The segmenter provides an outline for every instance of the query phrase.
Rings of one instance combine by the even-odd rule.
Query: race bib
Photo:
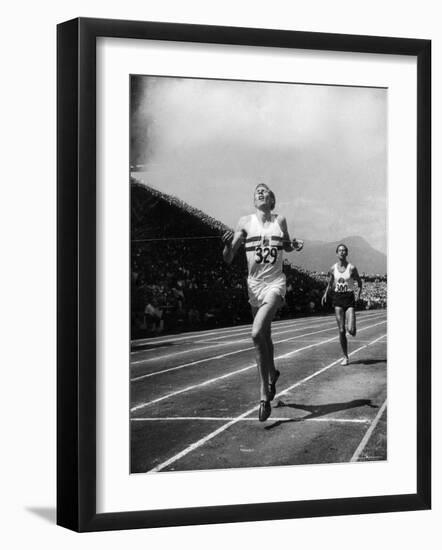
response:
[[[278,250],[277,247],[264,246],[266,247],[257,246],[255,249],[255,263],[260,264],[262,263],[267,264],[273,264],[276,262],[278,254]]]
[[[341,279],[336,283],[335,292],[339,293],[343,293],[348,292],[348,286],[347,282],[343,279]]]

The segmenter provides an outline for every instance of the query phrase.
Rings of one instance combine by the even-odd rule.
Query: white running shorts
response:
[[[249,299],[249,302],[252,307],[260,307],[265,303],[267,296],[271,293],[275,293],[280,295],[283,300],[285,298],[286,290],[286,281],[284,273],[282,276],[272,281],[268,281],[250,278],[247,279],[247,283]]]

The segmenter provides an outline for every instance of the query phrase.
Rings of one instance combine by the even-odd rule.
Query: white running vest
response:
[[[272,221],[264,228],[256,214],[252,214],[245,241],[245,247],[249,274],[249,278],[259,280],[270,282],[278,278],[282,275],[283,254],[283,233],[278,223],[276,214],[272,215]]]
[[[352,264],[348,263],[345,271],[341,273],[338,269],[338,263],[333,265],[334,285],[334,289],[335,293],[340,293],[353,292],[354,286],[354,280],[351,275],[351,272],[353,268]]]

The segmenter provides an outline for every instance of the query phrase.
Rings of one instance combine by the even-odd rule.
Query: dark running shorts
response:
[[[332,301],[333,307],[341,307],[347,309],[351,307],[355,307],[355,300],[353,292],[347,292],[343,293],[334,293]]]

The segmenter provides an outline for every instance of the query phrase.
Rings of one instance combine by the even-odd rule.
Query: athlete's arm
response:
[[[302,240],[295,239],[291,240],[288,231],[286,218],[282,215],[278,215],[277,220],[280,226],[283,233],[283,251],[290,252],[294,250],[301,251],[303,247],[304,243]]]
[[[327,282],[327,286],[321,300],[321,305],[324,306],[326,302],[328,293],[330,289],[330,288],[333,284],[334,278],[333,271],[334,270],[330,269],[327,276],[328,278]]]
[[[353,279],[357,282],[358,288],[355,300],[358,301],[360,297],[362,290],[362,288],[363,284],[357,269],[356,266],[353,266],[352,274],[351,275]]]
[[[224,243],[223,256],[224,261],[228,264],[231,264],[237,251],[243,242],[243,241],[246,236],[245,225],[245,218],[240,218],[240,219],[234,232],[230,231],[225,232],[222,238],[222,242]]]

